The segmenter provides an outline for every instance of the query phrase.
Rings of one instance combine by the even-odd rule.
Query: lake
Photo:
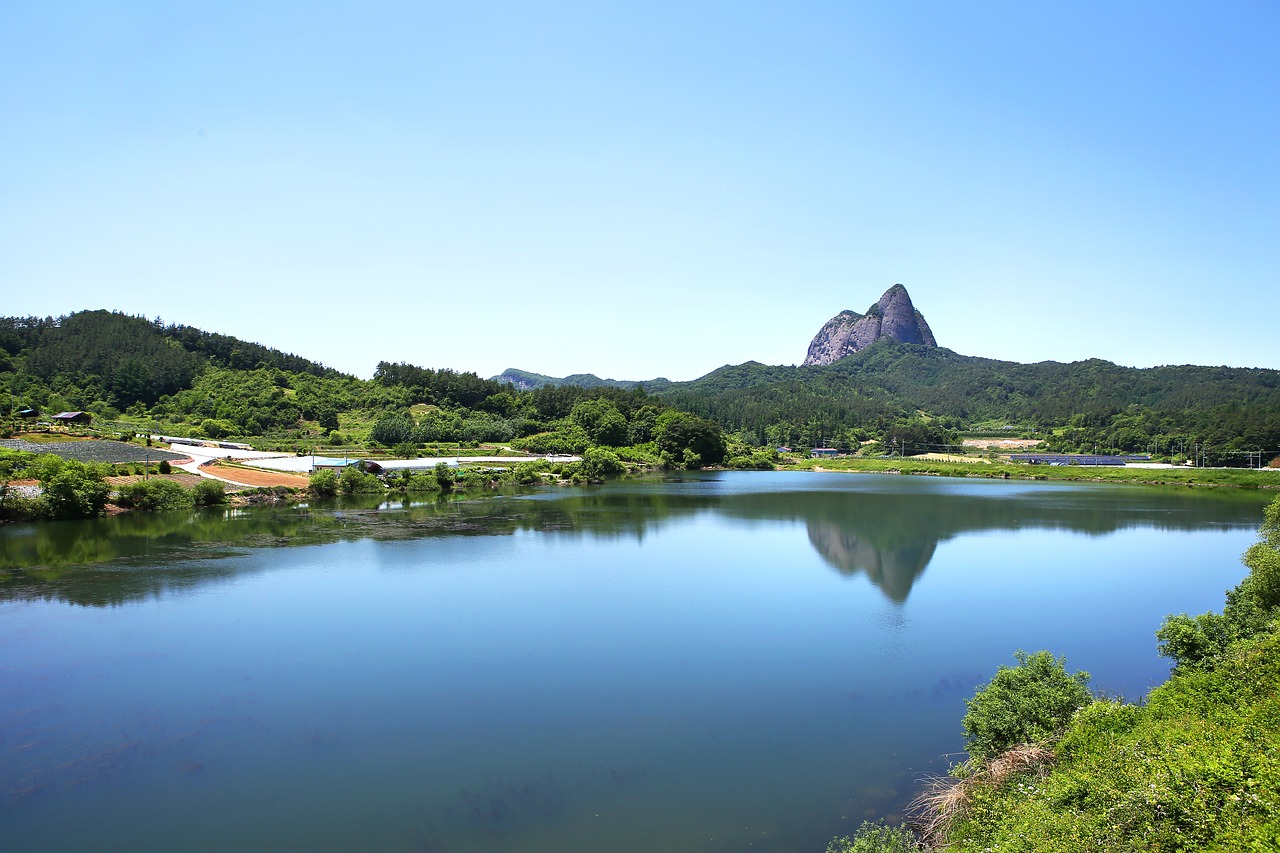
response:
[[[1273,493],[819,473],[724,472],[418,505],[364,503],[120,517],[0,528],[0,836],[6,851],[402,850],[413,851],[818,851],[868,818],[899,816],[925,774],[943,773],[962,748],[964,701],[1018,650],[1048,649],[1091,673],[1093,688],[1135,700],[1168,676],[1153,636],[1165,613],[1219,610]]]

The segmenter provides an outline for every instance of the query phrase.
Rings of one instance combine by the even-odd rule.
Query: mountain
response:
[[[803,364],[810,366],[830,364],[867,347],[885,337],[904,343],[937,347],[936,339],[922,314],[915,308],[905,287],[901,284],[894,284],[862,315],[850,310],[842,311],[826,323],[813,338]]]
[[[671,384],[670,380],[661,377],[653,380],[624,380],[602,379],[590,373],[574,374],[561,378],[554,377],[513,368],[509,368],[497,376],[492,377],[493,381],[504,382],[522,390],[532,390],[543,387],[574,386],[584,388],[613,387],[629,390],[642,385],[647,389],[651,390],[656,387],[666,387]]]
[[[879,341],[829,365],[769,366],[752,362],[720,368],[696,380],[653,391],[654,395],[761,443],[818,445],[851,440],[851,431],[875,435],[907,419],[923,417],[952,424],[1014,424],[1056,434],[1059,449],[1090,451],[1094,446],[1147,453],[1158,438],[1166,449],[1174,439],[1185,449],[1197,444],[1221,451],[1216,464],[1246,464],[1249,451],[1265,461],[1280,449],[1280,371],[1272,369],[1195,366],[1125,367],[1098,359],[1069,363],[1022,364],[961,355],[945,348],[903,343],[884,335]]]

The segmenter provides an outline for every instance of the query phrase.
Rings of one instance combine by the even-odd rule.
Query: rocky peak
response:
[[[905,287],[901,284],[894,284],[863,315],[848,310],[840,312],[821,328],[810,344],[804,365],[827,365],[866,347],[883,337],[888,337],[901,342],[936,347],[937,343],[923,315],[915,308]]]

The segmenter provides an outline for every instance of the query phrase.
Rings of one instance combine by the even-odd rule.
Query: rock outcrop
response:
[[[922,314],[915,308],[905,287],[896,283],[884,293],[877,302],[870,307],[865,315],[846,310],[835,316],[822,327],[812,341],[803,365],[826,365],[845,357],[866,347],[883,337],[888,337],[901,342],[936,347],[937,342]]]

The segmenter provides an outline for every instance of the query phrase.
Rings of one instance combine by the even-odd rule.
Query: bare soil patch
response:
[[[244,486],[263,487],[285,486],[295,488],[306,488],[309,484],[309,477],[305,475],[246,468],[219,462],[215,462],[200,467],[215,476]]]
[[[1039,446],[1042,442],[1035,439],[991,439],[977,438],[975,439],[963,439],[962,445],[966,447],[972,447],[984,449],[992,448],[1007,449],[1026,449]]]
[[[105,478],[106,482],[115,486],[119,486],[146,480],[164,479],[174,481],[186,488],[191,488],[202,479],[199,475],[182,472],[167,475],[151,474],[145,478],[141,475],[134,475],[114,476]]]

